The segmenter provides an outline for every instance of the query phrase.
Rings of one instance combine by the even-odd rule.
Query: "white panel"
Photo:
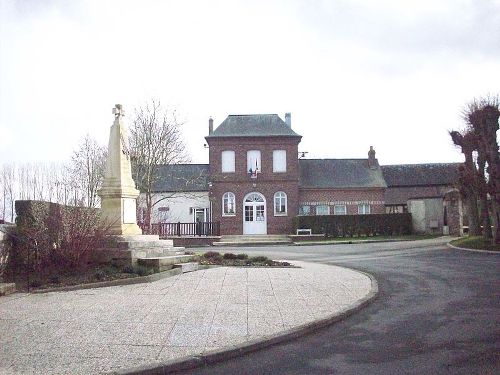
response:
[[[273,153],[273,172],[286,172],[286,150],[274,150]]]
[[[222,151],[222,157],[221,155],[222,161],[222,172],[226,173],[229,172],[235,172],[235,151],[231,151],[227,150],[229,151]]]
[[[132,224],[136,223],[136,200],[134,199],[128,198],[124,198],[123,201],[123,223],[126,224]]]
[[[261,172],[261,152],[258,150],[249,150],[251,151],[247,151],[247,173],[251,168],[253,172],[254,171],[256,166],[257,166],[259,172]]]

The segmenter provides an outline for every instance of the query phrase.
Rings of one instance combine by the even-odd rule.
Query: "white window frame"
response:
[[[315,215],[319,216],[328,215],[330,214],[330,207],[327,205],[319,205],[315,206]],[[318,208],[321,207],[326,207],[326,213],[318,213]]]
[[[224,173],[234,173],[235,171],[235,151],[231,150],[225,150],[221,152],[221,172]]]
[[[273,150],[273,173],[284,173],[288,170],[287,169],[286,150]]]
[[[261,173],[262,172],[261,165],[261,151],[259,150],[248,150],[247,153],[247,173],[249,173],[250,169],[254,171],[257,160],[257,164],[258,172]]]
[[[236,216],[236,211],[235,202],[236,202],[234,193],[230,192],[227,192],[223,194],[222,199],[222,216]],[[227,206],[229,209],[229,203],[231,198],[232,202],[233,208],[233,212],[226,212],[226,199],[228,202]]]
[[[347,206],[345,205],[334,205],[333,210],[333,214],[336,215],[346,215],[347,213]],[[342,208],[341,207],[343,208],[343,212],[339,213],[337,211],[338,208]]]
[[[309,205],[300,205],[299,208],[299,215],[308,216],[311,214],[311,206]],[[308,208],[305,210],[303,209]],[[308,212],[305,212],[306,211]]]
[[[359,204],[358,205],[358,214],[370,214],[371,212],[371,207],[369,203],[361,203]]]
[[[274,193],[273,205],[274,207],[274,216],[287,216],[287,196],[285,192],[281,191]],[[282,202],[284,199],[284,205],[285,209],[284,213],[277,210],[277,199],[279,200],[279,204],[278,207],[281,207],[283,202]]]

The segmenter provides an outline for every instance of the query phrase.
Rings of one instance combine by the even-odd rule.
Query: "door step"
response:
[[[286,235],[230,235],[228,236],[222,236],[219,242],[214,242],[213,245],[216,246],[246,246],[269,245],[284,245],[289,244],[293,241]]]

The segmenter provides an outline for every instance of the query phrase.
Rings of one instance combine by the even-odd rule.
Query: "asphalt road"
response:
[[[421,374],[500,374],[500,254],[486,254],[448,249],[442,239],[424,241],[354,245],[248,248],[226,249],[222,251],[245,252],[256,255],[264,254],[276,259],[295,259],[340,265],[364,271],[375,276],[379,284],[379,296],[372,304],[348,318],[305,337],[208,367],[193,370],[185,374]]]

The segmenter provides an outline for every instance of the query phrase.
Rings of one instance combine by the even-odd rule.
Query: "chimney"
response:
[[[375,157],[376,152],[375,151],[373,148],[373,146],[370,146],[370,149],[368,153],[368,165],[370,169],[376,169],[378,165],[378,164]]]
[[[287,126],[291,128],[291,113],[285,113],[285,122],[287,125]]]
[[[210,136],[213,132],[213,120],[211,116],[209,119],[209,134]]]

